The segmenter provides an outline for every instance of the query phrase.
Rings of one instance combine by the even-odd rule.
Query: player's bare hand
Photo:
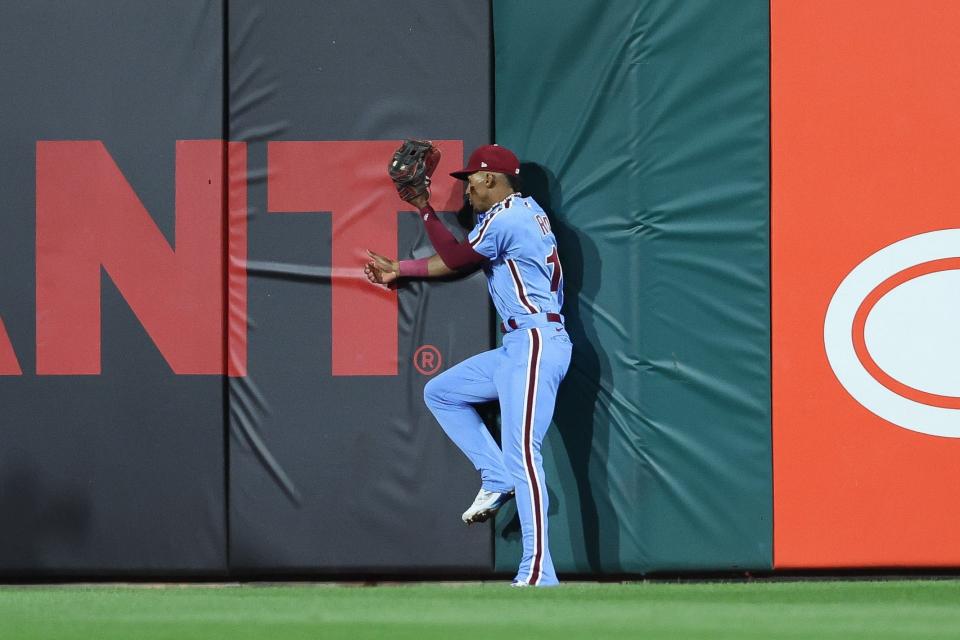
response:
[[[375,284],[390,286],[394,285],[399,275],[399,263],[386,257],[371,251],[367,249],[367,254],[372,260],[365,265],[364,272],[368,280]]]

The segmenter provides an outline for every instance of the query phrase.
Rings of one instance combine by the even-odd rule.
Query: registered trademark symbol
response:
[[[418,372],[424,375],[432,375],[438,371],[442,365],[442,357],[438,349],[432,345],[423,345],[416,350],[413,357],[413,363]]]

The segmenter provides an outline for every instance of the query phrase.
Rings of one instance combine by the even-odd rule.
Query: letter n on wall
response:
[[[101,268],[108,274],[171,368],[176,374],[243,374],[246,351],[234,349],[226,367],[224,325],[225,254],[224,231],[224,151],[229,145],[230,169],[245,172],[244,145],[216,140],[176,142],[176,227],[174,248],[168,243],[100,141],[38,141],[36,152],[37,279],[36,284],[37,373],[41,375],[99,374],[101,370]],[[234,257],[241,262],[245,253],[245,201],[230,209],[231,300],[234,306],[242,307],[245,324],[245,280],[235,277]],[[231,334],[235,333],[235,319],[231,313]]]

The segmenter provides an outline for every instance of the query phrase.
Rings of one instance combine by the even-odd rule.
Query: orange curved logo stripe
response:
[[[932,406],[953,409],[960,409],[960,397],[939,395],[923,391],[902,383],[888,374],[875,362],[866,345],[865,330],[866,321],[874,306],[888,293],[906,282],[925,275],[950,270],[960,270],[960,257],[940,259],[921,263],[896,273],[884,281],[870,292],[861,303],[856,313],[852,327],[852,335],[855,352],[862,365],[871,376],[890,391],[913,401]]]

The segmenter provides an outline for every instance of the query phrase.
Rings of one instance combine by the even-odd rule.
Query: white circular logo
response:
[[[857,401],[874,414],[900,427],[929,435],[960,438],[960,229],[946,229],[909,237],[881,249],[856,266],[843,280],[831,300],[824,321],[824,344],[829,363],[840,383]]]

